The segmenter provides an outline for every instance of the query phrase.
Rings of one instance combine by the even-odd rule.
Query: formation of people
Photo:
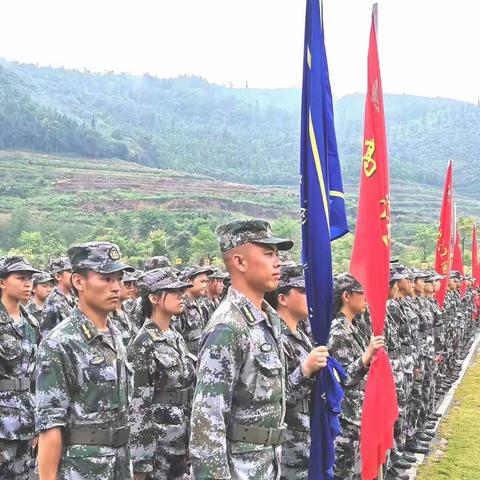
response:
[[[118,246],[108,242],[93,242],[71,246],[67,256],[50,261],[48,272],[38,270],[21,256],[0,257],[0,479],[139,479],[307,479],[309,474],[311,396],[317,373],[327,365],[329,355],[337,359],[344,369],[341,432],[336,441],[335,479],[360,479],[360,424],[365,384],[371,362],[377,349],[385,348],[389,355],[397,389],[399,417],[395,427],[395,445],[385,466],[386,479],[409,478],[402,472],[416,461],[415,453],[427,453],[437,417],[435,406],[456,379],[476,331],[478,291],[470,277],[451,272],[445,303],[441,309],[435,298],[441,275],[392,263],[384,336],[373,336],[362,286],[348,272],[334,276],[334,309],[329,344],[316,347],[309,325],[303,268],[287,257],[294,242],[276,237],[265,220],[232,220],[216,230],[226,271],[214,266],[192,266],[179,271],[164,257],[151,257],[139,271],[123,263]]]

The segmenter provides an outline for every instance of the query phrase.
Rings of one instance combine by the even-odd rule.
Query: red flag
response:
[[[453,255],[452,262],[452,270],[457,270],[463,277],[464,273],[464,269],[462,250],[460,242],[460,238],[458,229],[458,225],[456,222],[455,227],[455,238]],[[461,292],[462,298],[466,291],[466,285],[464,281],[462,281],[461,288]]]
[[[389,175],[382,88],[376,38],[377,8],[376,3],[373,7],[368,58],[368,84],[365,110],[364,141],[357,222],[350,268],[351,272],[363,286],[370,309],[374,335],[383,335],[389,284],[390,246],[390,210]],[[388,356],[383,349],[378,351],[371,363],[367,382],[363,407],[361,433],[362,479],[371,480],[377,477],[379,468],[386,460],[386,453],[393,445],[393,427],[398,415],[398,408],[394,380]]]
[[[478,259],[478,250],[477,241],[476,228],[476,224],[473,224],[472,233],[472,275],[475,279],[474,286],[480,286],[480,265]]]
[[[441,308],[443,305],[448,285],[448,281],[451,269],[451,244],[453,203],[452,182],[452,162],[449,161],[446,177],[440,217],[440,223],[437,240],[435,270],[446,278],[441,280],[441,285],[439,290],[436,294],[437,300]]]

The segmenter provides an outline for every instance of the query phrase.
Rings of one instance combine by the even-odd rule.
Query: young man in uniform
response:
[[[271,480],[280,478],[280,462],[281,446],[285,430],[284,420],[286,404],[285,363],[281,334],[281,321],[272,307],[263,300],[265,292],[275,290],[279,285],[281,263],[278,256],[278,250],[289,250],[294,242],[275,237],[269,224],[265,221],[252,219],[232,221],[218,227],[216,231],[225,263],[231,278],[231,286],[226,297],[214,314],[206,327],[198,359],[197,382],[192,409],[190,451],[195,479],[254,479]]]
[[[36,428],[39,433],[38,461],[40,480],[74,479],[93,480],[127,480],[133,477],[129,451],[128,407],[133,388],[132,374],[120,333],[109,319],[109,314],[119,303],[123,272],[134,270],[120,261],[120,254],[117,246],[107,242],[92,242],[71,247],[68,252],[72,267],[72,285],[78,294],[79,304],[71,313],[70,317],[55,328],[44,338],[39,348],[37,369]]]

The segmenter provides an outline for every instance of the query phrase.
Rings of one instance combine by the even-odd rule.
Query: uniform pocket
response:
[[[114,480],[115,476],[115,464],[116,460],[115,451],[111,449],[100,448],[95,446],[82,446],[78,445],[69,447],[62,461],[62,475],[60,478],[66,479],[87,478],[107,480]]]
[[[262,352],[255,356],[256,373],[255,394],[254,392],[255,401],[270,403],[278,401],[282,396],[282,381],[281,377],[282,373],[282,366],[280,360],[276,354],[272,352],[268,353]]]
[[[105,365],[103,366],[91,366],[83,370],[84,378],[86,384],[84,394],[86,411],[91,412],[108,411],[119,407],[117,387],[118,380],[116,368],[111,365]]]

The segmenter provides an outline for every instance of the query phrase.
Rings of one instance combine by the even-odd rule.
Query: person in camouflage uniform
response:
[[[192,407],[190,450],[195,479],[234,479],[271,480],[280,478],[280,465],[281,445],[285,431],[284,419],[286,404],[286,374],[284,353],[281,336],[281,321],[272,307],[263,300],[264,293],[278,288],[280,274],[280,262],[277,251],[290,249],[293,245],[292,241],[275,237],[267,221],[253,220],[234,220],[218,227],[216,231],[225,263],[231,278],[231,285],[226,297],[207,324],[199,353],[196,387]]]
[[[40,325],[40,329],[42,337],[48,334],[49,331],[69,316],[71,311],[76,305],[76,300],[71,291],[71,265],[70,260],[66,257],[61,257],[51,261],[49,265],[50,274],[55,278],[56,285],[51,293],[45,302]]]
[[[205,307],[207,315],[207,321],[213,314],[220,304],[224,288],[224,280],[228,278],[228,274],[224,272],[218,267],[212,267],[213,272],[208,276],[208,284],[207,295],[203,299],[203,303]]]
[[[142,315],[142,307],[141,298],[139,297],[135,300],[133,305],[129,305],[127,310],[130,320],[134,324],[137,331],[141,328],[145,319]],[[148,259],[144,262],[144,266],[143,273],[156,269],[161,268],[172,267],[170,260],[164,256],[153,256]],[[141,284],[142,274],[137,277],[137,286],[140,290]]]
[[[340,417],[340,433],[335,442],[335,450],[336,462],[334,470],[334,480],[355,480],[360,479],[361,464],[360,453],[360,425],[366,378],[371,361],[376,351],[384,346],[384,336],[373,336],[369,339],[364,336],[363,331],[357,329],[355,323],[357,315],[365,311],[366,305],[362,287],[356,279],[347,273],[334,276],[334,318],[332,322],[328,347],[329,354],[337,359],[348,375],[346,380],[342,385],[344,392]]]
[[[110,317],[121,334],[124,344],[126,347],[135,336],[138,330],[133,322],[132,323],[124,307],[124,302],[131,297],[133,287],[132,283],[136,280],[132,273],[125,273],[123,278],[119,303],[116,309],[110,313]]]
[[[191,284],[180,281],[172,269],[167,267],[150,271],[144,275],[142,283],[142,304],[146,319],[137,336],[128,347],[128,357],[133,366],[135,385],[130,420],[132,430],[131,449],[135,475],[135,480],[151,479],[170,480],[190,478],[190,468],[188,454],[188,444],[191,403],[195,381],[195,357],[190,353],[182,336],[170,326],[172,316],[180,314],[183,309],[183,293]]]
[[[39,348],[36,381],[36,428],[39,433],[38,463],[40,478],[49,478],[75,480],[126,480],[134,478],[128,445],[129,439],[128,409],[133,390],[133,371],[127,360],[127,355],[120,333],[107,316],[119,302],[123,271],[134,271],[120,261],[120,253],[117,246],[108,242],[92,242],[71,247],[68,251],[72,266],[72,284],[79,296],[79,306],[72,311],[70,316],[51,331],[42,341]]]
[[[132,312],[135,307],[137,299],[139,299],[140,295],[139,289],[139,285],[138,285],[140,277],[144,274],[144,271],[136,269],[131,275],[134,279],[131,283],[132,288],[130,297],[123,301],[122,307],[129,317],[132,318]]]
[[[26,305],[26,309],[32,316],[33,314],[39,325],[40,323],[45,301],[51,293],[53,288],[53,283],[54,281],[50,274],[46,272],[41,272],[33,275],[32,280],[33,287],[31,301]]]
[[[308,310],[302,265],[282,265],[279,287],[273,292],[269,292],[265,295],[265,299],[277,312],[282,321],[282,341],[284,348],[287,367],[287,403],[285,420],[287,425],[282,451],[281,470],[281,480],[294,479],[300,480],[308,478],[308,474],[310,450],[310,403],[312,388],[315,382],[315,374],[327,365],[328,350],[323,345],[314,349],[309,337],[298,327],[300,320],[308,317]]]
[[[177,331],[181,333],[190,351],[193,355],[198,356],[198,352],[204,328],[207,322],[207,313],[205,308],[203,307],[201,299],[207,294],[208,276],[213,273],[212,267],[207,266],[203,267],[197,266],[187,267],[179,276],[183,281],[191,283],[192,287],[187,290],[186,293],[183,312],[179,315],[174,317],[173,324]]]
[[[5,479],[12,478],[20,480],[29,478],[32,444],[34,437],[34,399],[32,385],[39,335],[38,324],[34,317],[30,316],[21,303],[28,300],[32,286],[32,274],[39,273],[23,257],[17,256],[0,257],[0,478]]]
[[[398,301],[399,293],[398,282],[404,280],[408,279],[408,274],[397,270],[395,266],[391,266],[390,271],[389,297],[387,304],[385,327],[384,335],[385,337],[385,344],[390,360],[396,387],[399,415],[394,427],[394,447],[390,453],[389,460],[387,465],[385,478],[391,480],[400,480],[408,477],[401,473],[399,469],[408,469],[412,465],[404,458],[406,437],[405,430],[406,410],[407,402],[404,385],[405,377],[401,338],[401,319],[402,317]]]

